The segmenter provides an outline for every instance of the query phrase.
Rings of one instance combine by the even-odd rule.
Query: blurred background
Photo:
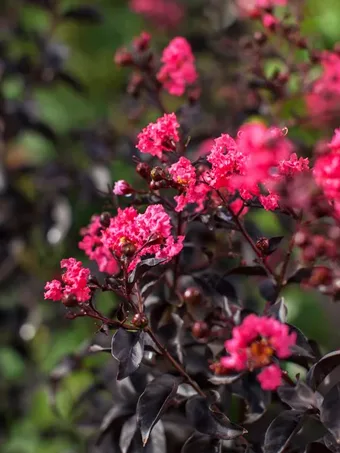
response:
[[[87,451],[86,440],[92,428],[86,424],[76,426],[83,409],[81,402],[93,386],[95,373],[109,357],[83,357],[82,352],[99,328],[88,319],[66,320],[62,305],[42,300],[45,281],[59,275],[59,260],[64,257],[74,256],[84,261],[85,266],[91,266],[77,247],[81,227],[86,226],[92,214],[99,213],[106,203],[104,194],[116,179],[134,180],[132,157],[135,153],[134,140],[137,132],[158,114],[154,108],[142,110],[134,97],[125,95],[129,71],[116,66],[113,61],[114,52],[120,47],[126,45],[144,29],[153,36],[152,47],[160,53],[171,37],[181,35],[188,37],[193,47],[204,84],[215,69],[206,37],[222,30],[226,39],[242,36],[251,24],[239,23],[232,2],[227,0],[179,0],[179,20],[171,23],[149,14],[137,14],[127,0],[60,1],[48,0],[0,0],[0,359],[0,444],[2,453],[54,453]],[[315,293],[294,288],[286,294],[290,319],[310,337],[319,341],[325,350],[340,346],[336,312],[327,300],[318,300]],[[317,48],[331,48],[340,38],[340,2],[336,0],[296,0],[305,10],[304,30]],[[212,91],[201,98],[209,124],[213,124],[212,118],[228,116],[229,106],[221,91]],[[254,218],[265,235],[281,235],[281,226],[272,213],[254,213]],[[293,130],[294,138],[312,144],[316,136],[313,130]],[[109,307],[114,303],[111,295],[104,295],[100,303]],[[181,101],[168,98],[167,105],[174,110],[180,106]],[[199,131],[203,138],[209,138],[210,131],[206,127]]]

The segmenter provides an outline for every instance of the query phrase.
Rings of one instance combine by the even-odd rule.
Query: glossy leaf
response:
[[[221,453],[221,441],[210,436],[195,432],[189,437],[181,449],[181,453]]]
[[[215,438],[226,440],[237,438],[246,432],[246,430],[230,421],[224,414],[211,410],[206,399],[201,396],[196,396],[187,401],[186,407],[186,412],[188,420],[197,431],[203,434],[206,434]]]
[[[265,435],[264,446],[264,453],[283,453],[286,449],[289,442],[293,441],[292,437],[299,426],[303,413],[298,411],[284,411],[276,418],[275,418],[269,426]]]
[[[119,364],[117,378],[119,380],[124,379],[137,370],[141,363],[143,357],[144,347],[144,337],[145,333],[140,331],[136,332],[132,332],[121,328],[119,328],[112,338],[111,351],[114,358],[119,361]]]
[[[315,394],[310,387],[303,382],[299,380],[295,387],[288,385],[280,386],[277,391],[279,396],[283,402],[289,405],[292,409],[299,410],[305,410],[317,407],[317,400]]]
[[[148,384],[139,399],[137,405],[137,422],[141,431],[143,446],[147,443],[151,432],[154,426],[167,409],[171,403],[173,398],[176,394],[181,379],[180,379],[168,374],[164,374],[156,378]]]
[[[336,443],[340,446],[340,389],[340,384],[336,384],[325,396],[320,409],[320,420],[333,436]]]
[[[309,386],[314,390],[318,389],[319,386],[330,373],[336,368],[340,365],[340,351],[335,351],[327,354],[323,357],[315,364],[312,367],[307,374],[306,381]]]

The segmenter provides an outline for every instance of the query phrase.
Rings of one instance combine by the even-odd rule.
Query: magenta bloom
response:
[[[45,288],[44,298],[53,300],[54,301],[58,301],[69,296],[74,296],[79,303],[89,301],[91,294],[90,288],[88,286],[88,278],[90,274],[90,270],[83,267],[81,262],[78,261],[74,258],[70,258],[61,260],[61,268],[65,268],[66,270],[62,276],[62,281],[54,280],[46,283]]]
[[[161,159],[163,151],[170,151],[174,150],[179,139],[178,129],[179,125],[175,113],[166,114],[155,122],[157,123],[151,123],[140,132],[138,136],[138,142],[136,146],[141,152],[150,154]]]
[[[116,273],[118,269],[118,265],[111,252],[103,245],[102,238],[102,232],[103,228],[100,222],[100,216],[93,216],[89,225],[81,230],[81,234],[83,238],[78,245],[81,250],[83,250],[90,259],[96,261],[97,264],[100,271],[112,274]]]
[[[309,159],[307,158],[301,158],[303,157],[298,158],[296,153],[292,153],[289,158],[288,160],[284,160],[279,162],[278,168],[281,175],[288,176],[290,177],[303,172],[309,170]]]
[[[171,233],[172,226],[169,215],[165,211],[162,205],[153,205],[147,207],[146,212],[140,215],[132,206],[123,210],[119,209],[117,216],[111,219],[110,226],[103,231],[102,241],[105,247],[110,251],[119,259],[123,257],[129,258],[128,271],[133,270],[143,256],[148,255],[153,255],[157,258],[162,258],[166,261],[170,260],[182,250],[183,244],[184,236],[180,236],[175,240]]]
[[[146,17],[148,19],[152,21],[156,26],[163,27],[171,28],[175,27],[180,23],[183,18],[184,14],[184,10],[180,3],[173,0],[130,0],[130,6],[131,10]]]
[[[115,195],[126,195],[131,193],[132,191],[132,189],[128,182],[124,180],[119,180],[115,183],[114,187],[113,192]]]
[[[279,366],[275,364],[273,364],[266,367],[258,374],[257,378],[261,385],[262,389],[270,391],[274,391],[275,390],[281,385],[282,381],[282,372]]]
[[[195,65],[195,59],[190,45],[186,39],[182,37],[175,37],[164,50],[161,61],[162,61],[163,65],[157,75],[158,80],[163,84],[164,89],[174,96],[179,96],[183,95],[187,86],[192,84],[197,80],[198,76]]]
[[[310,93],[307,94],[306,99],[307,107],[314,123],[325,124],[335,116],[333,115],[338,115],[340,110],[339,106],[340,98],[340,58],[339,54],[334,52],[324,51],[321,57],[322,74],[313,84]]]
[[[177,203],[176,211],[181,212],[189,203],[193,203],[197,204],[197,211],[202,210],[203,208],[203,204],[209,191],[211,190],[208,185],[200,181],[196,174],[195,167],[191,164],[190,160],[184,157],[180,157],[178,161],[169,168],[169,172],[173,179],[179,186],[182,193],[179,195],[174,197]]]
[[[287,0],[237,0],[237,4],[240,10],[241,14],[252,17],[257,17],[261,15],[264,11],[264,10],[268,8],[272,8],[276,6],[284,6],[287,4]]]
[[[272,359],[274,356],[280,359],[287,359],[292,353],[290,348],[296,343],[296,333],[289,333],[289,327],[272,318],[264,317],[260,317],[252,313],[244,319],[241,325],[233,328],[232,335],[232,339],[225,341],[225,347],[229,355],[221,358],[221,364],[224,368],[239,371],[256,369],[270,366],[268,371],[263,370],[259,375],[258,378],[261,383],[266,382],[264,388],[268,389],[268,385],[267,378],[271,375],[275,375],[275,388],[279,385],[278,372],[280,370],[278,366],[272,364]],[[273,366],[278,369],[273,373]]]
[[[340,148],[339,144],[340,140],[340,129],[336,130],[332,140],[329,145],[330,152],[322,155],[317,158],[315,162],[313,172],[316,183],[322,188],[325,195],[331,201],[340,201]]]
[[[277,128],[268,128],[260,123],[248,123],[239,130],[237,141],[225,133],[217,138],[207,159],[212,164],[212,168],[208,175],[207,180],[215,189],[226,189],[232,194],[238,191],[244,200],[249,200],[256,196],[265,208],[271,210],[278,207],[278,197],[274,191],[274,187],[287,170],[280,174],[278,167],[284,168],[289,167],[305,167],[304,163],[295,164],[294,156],[291,152],[293,148],[291,143],[285,137],[282,131]],[[259,184],[267,189],[268,195],[261,195]],[[277,168],[276,172],[272,171]]]

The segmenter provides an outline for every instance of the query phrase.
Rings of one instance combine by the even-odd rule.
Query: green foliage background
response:
[[[47,377],[65,355],[79,349],[85,340],[94,336],[96,327],[90,320],[63,321],[63,309],[55,304],[43,301],[42,290],[45,281],[51,277],[61,257],[75,253],[76,238],[80,227],[87,224],[90,216],[99,207],[85,205],[75,197],[73,201],[76,214],[68,237],[64,243],[53,249],[42,245],[38,230],[32,240],[32,249],[26,251],[21,263],[34,277],[40,296],[30,302],[30,324],[34,326],[34,335],[26,342],[30,360],[24,361],[14,347],[5,346],[12,332],[0,331],[0,339],[3,346],[0,351],[0,411],[6,414],[6,423],[10,428],[5,437],[0,439],[2,453],[66,453],[87,451],[84,442],[88,428],[74,429],[74,423],[77,418],[77,411],[73,409],[73,402],[91,383],[92,376],[88,370],[77,371],[65,379],[57,394],[56,405],[57,411],[53,410],[47,384]],[[56,29],[55,38],[69,46],[71,53],[67,63],[67,70],[81,80],[88,90],[86,97],[60,85],[50,89],[36,88],[34,95],[38,101],[42,116],[57,132],[62,133],[73,127],[84,127],[102,118],[107,118],[117,131],[127,131],[132,127],[127,123],[122,104],[122,95],[126,82],[127,72],[113,65],[113,54],[117,48],[127,43],[143,29],[149,29],[155,37],[154,42],[160,49],[168,38],[164,32],[155,29],[129,10],[126,0],[98,0],[88,3],[97,5],[103,13],[104,21],[98,25],[79,25],[70,21]],[[286,294],[291,320],[309,336],[320,341],[325,349],[339,345],[339,333],[329,328],[329,315],[313,293],[302,293],[297,287]],[[307,18],[304,24],[304,31],[313,37],[316,47],[330,47],[340,39],[340,2],[336,0],[307,0],[306,4]],[[35,134],[25,134],[19,143],[22,159],[42,164],[53,157],[55,152],[52,145]],[[28,29],[43,29],[49,26],[49,17],[40,7],[17,5]],[[272,235],[280,234],[279,227],[272,214],[260,213],[257,219],[264,231]],[[23,303],[16,288],[11,287],[1,293],[1,305],[5,307]],[[130,172],[125,163],[115,161],[110,164],[112,180],[128,176]],[[12,80],[5,88],[7,97],[20,97],[22,88],[19,80]],[[25,406],[20,417],[15,415],[16,395],[19,391],[24,393]],[[87,359],[89,368],[110,359],[106,356]],[[75,146],[74,155],[81,165],[88,165],[86,158]],[[180,32],[185,35],[194,25],[188,17]],[[35,196],[35,188],[31,186],[29,181],[24,181],[24,190],[29,191]],[[62,5],[65,9],[69,6],[85,2],[63,1]],[[102,303],[111,304],[110,295]],[[199,63],[203,70],[206,63],[204,59]],[[17,53],[24,51],[18,46]]]

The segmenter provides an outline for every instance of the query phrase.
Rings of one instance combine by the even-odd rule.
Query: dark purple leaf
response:
[[[164,258],[160,259],[154,258],[149,258],[144,260],[143,260],[139,263],[137,265],[134,270],[130,273],[129,278],[129,282],[130,284],[134,284],[136,280],[140,278],[151,268],[157,266],[162,263],[166,261]]]
[[[92,6],[88,5],[86,6],[79,6],[69,9],[62,14],[62,19],[70,19],[78,21],[82,21],[92,23],[100,23],[102,20],[102,16],[99,12],[97,8]]]
[[[311,268],[300,268],[291,276],[287,279],[287,283],[300,283],[304,280],[309,278],[311,276],[313,269]]]
[[[147,443],[151,432],[154,426],[169,406],[177,392],[178,386],[181,381],[182,380],[167,373],[156,378],[148,384],[139,399],[137,405],[137,422],[141,431],[143,446]]]
[[[336,384],[325,396],[320,409],[320,420],[333,436],[335,440],[336,444],[340,445],[340,388],[340,384]]]
[[[277,291],[277,286],[275,281],[270,278],[268,278],[261,282],[259,286],[259,291],[261,295],[264,299],[272,304],[276,301],[278,292]]]
[[[314,358],[314,354],[312,349],[311,348],[307,338],[301,331],[301,330],[296,327],[292,325],[287,323],[288,327],[289,327],[290,333],[295,332],[296,334],[296,345],[292,346],[291,349],[293,353],[293,355],[301,357],[306,357],[312,359]]]
[[[123,426],[121,432],[119,442],[119,446],[121,450],[122,453],[127,453],[129,449],[136,432],[137,427],[136,422],[136,415],[134,415],[126,421]]]
[[[221,441],[210,436],[195,432],[189,437],[181,449],[181,453],[221,453]]]
[[[201,396],[194,396],[186,403],[186,411],[187,417],[192,426],[199,432],[219,439],[228,440],[236,438],[247,432],[244,428],[233,423],[223,414],[219,412],[211,410],[206,399]]]
[[[321,443],[317,442],[312,442],[307,448],[306,453],[332,453],[326,446]]]
[[[303,416],[303,412],[288,410],[290,411],[283,411],[279,416],[275,418],[269,426],[267,430],[265,435],[264,446],[264,453],[283,453],[284,451],[288,453],[288,443],[292,441],[292,437],[297,430],[299,426]]]
[[[306,381],[309,386],[314,390],[317,390],[319,386],[330,373],[336,368],[340,365],[340,351],[334,351],[328,354],[323,357],[315,364],[312,367],[307,374]]]
[[[114,358],[119,361],[117,380],[121,380],[127,377],[139,368],[143,357],[144,347],[144,337],[145,333],[141,331],[135,332],[128,331],[122,328],[119,328],[112,338],[111,351]]]
[[[286,321],[287,315],[287,308],[282,297],[277,302],[270,306],[267,312],[267,315],[272,317],[278,320],[283,323],[287,322]]]
[[[284,237],[285,236],[276,236],[278,237],[273,237],[269,239],[269,243],[268,248],[266,252],[266,255],[269,255],[276,251],[281,242]]]
[[[309,387],[303,382],[299,380],[295,387],[288,385],[280,386],[277,391],[278,394],[282,401],[287,404],[293,409],[298,410],[305,410],[317,407],[317,400],[315,394],[310,387]]]
[[[266,276],[267,274],[266,270],[261,266],[241,266],[233,269],[227,272],[227,275],[235,275],[254,276]]]
[[[210,382],[215,385],[229,385],[236,381],[242,377],[243,373],[238,373],[234,372],[227,375],[215,375],[209,378],[209,382]]]

